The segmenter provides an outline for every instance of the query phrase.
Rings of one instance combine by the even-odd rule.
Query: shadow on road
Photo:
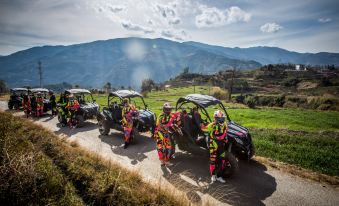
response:
[[[60,135],[60,134],[64,134],[70,137],[70,136],[74,135],[78,133],[85,132],[92,130],[96,130],[97,128],[97,124],[93,122],[85,121],[83,126],[79,128],[71,128],[68,126],[66,126],[62,127],[61,123],[57,123],[57,128],[58,126],[59,130],[55,131],[55,134]]]
[[[115,130],[113,130],[113,132],[109,135],[105,136],[101,135],[99,137],[102,141],[110,145],[113,153],[123,156],[127,156],[131,160],[131,164],[135,165],[139,162],[143,161],[143,160],[148,157],[144,154],[155,149],[155,144],[153,140],[149,137],[143,134],[141,134],[137,135],[127,149],[124,149],[123,146],[124,142],[123,137],[123,133]]]
[[[198,204],[201,203],[200,198],[197,192],[210,195],[222,202],[234,205],[264,205],[263,200],[271,195],[276,189],[277,184],[276,183],[275,178],[264,172],[268,169],[263,165],[255,161],[243,162],[239,162],[239,172],[234,176],[227,179],[225,184],[218,183],[208,184],[210,181],[210,176],[208,166],[208,156],[203,153],[200,155],[195,154],[194,156],[186,153],[177,153],[176,157],[173,161],[174,165],[168,168],[162,167],[164,173],[164,177],[177,188],[185,192],[190,200]]]

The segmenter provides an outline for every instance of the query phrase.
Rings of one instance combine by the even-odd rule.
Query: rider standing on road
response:
[[[225,114],[221,111],[218,110],[214,112],[214,122],[213,122],[202,128],[203,131],[208,133],[209,135],[209,140],[210,162],[210,172],[212,177],[211,178],[212,182],[218,181],[225,184],[225,180],[221,177],[220,172],[223,168],[225,163],[224,159],[226,154],[224,150],[223,144],[227,141],[226,137],[227,131],[227,125],[225,122]]]
[[[66,106],[68,102],[68,95],[67,97],[66,93],[61,93],[58,102],[59,108],[60,106],[59,112],[62,119],[62,126],[66,126],[67,122],[67,116],[68,112],[66,108]]]
[[[172,113],[172,107],[169,103],[165,103],[163,106],[163,111],[159,116],[157,120],[156,128],[155,133],[157,144],[157,148],[159,160],[161,161],[161,165],[170,164],[169,161],[171,158],[173,154],[173,147],[170,135],[169,130],[170,125],[167,124],[171,121]]]
[[[43,111],[44,107],[42,94],[43,93],[39,92],[38,91],[36,100],[37,106],[36,116],[38,117],[43,115]]]
[[[69,112],[68,115],[69,118],[68,123],[70,126],[70,127],[74,127],[75,126],[74,124],[74,120],[76,112],[80,107],[80,105],[77,100],[77,99],[73,97],[75,96],[72,94],[69,96],[69,100],[65,108],[68,109]]]
[[[131,131],[132,133],[133,125],[133,121],[131,113],[132,111],[136,110],[134,105],[130,104],[128,99],[126,98],[123,99],[122,117],[122,124],[124,131],[124,149],[126,149],[130,143]]]
[[[22,102],[22,106],[24,110],[24,113],[25,111],[27,117],[28,117],[31,111],[31,102],[29,97],[28,94],[24,94]]]
[[[52,115],[56,115],[57,114],[56,109],[56,98],[53,92],[54,91],[49,91],[50,99],[51,109]]]

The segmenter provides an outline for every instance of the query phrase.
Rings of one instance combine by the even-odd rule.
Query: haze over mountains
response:
[[[158,82],[166,80],[177,75],[182,72],[184,67],[189,67],[191,72],[195,72],[209,74],[222,70],[234,68],[244,70],[255,69],[265,64],[286,63],[321,65],[331,64],[339,65],[339,54],[322,52],[316,54],[291,52],[280,48],[272,47],[232,48],[208,45],[196,42],[185,42],[181,43],[164,39],[122,38],[80,44],[67,46],[51,46],[35,47],[25,50],[17,52],[7,56],[0,56],[0,78],[6,81],[9,86],[33,86],[38,85],[38,73],[37,66],[38,61],[42,61],[44,84],[48,84],[66,82],[88,87],[96,87],[100,88],[107,82],[111,82],[113,86],[129,86],[136,87],[140,86],[142,80],[146,78],[151,78]]]

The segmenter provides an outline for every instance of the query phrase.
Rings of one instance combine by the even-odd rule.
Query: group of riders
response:
[[[62,93],[58,101],[56,101],[56,97],[53,91],[48,91],[50,104],[49,105],[51,112],[52,116],[56,116],[58,111],[61,115],[62,119],[62,126],[70,125],[70,127],[74,127],[74,117],[76,112],[80,107],[79,103],[73,94]],[[22,100],[22,107],[24,111],[27,116],[32,115],[36,117],[41,117],[47,109],[45,108],[44,101],[47,98],[40,92],[36,92],[38,93],[24,94]]]
[[[22,105],[23,109],[27,116],[32,115],[36,117],[44,116],[43,115],[45,110],[44,105],[44,100],[45,98],[42,92],[38,92],[36,93],[24,94],[22,100]],[[55,101],[55,96],[51,90],[49,93],[51,105],[52,115],[55,115],[56,113],[55,106],[56,108]]]
[[[220,173],[223,168],[218,168],[225,166],[224,162],[218,165],[218,160],[225,161],[225,152],[222,145],[227,142],[227,127],[225,114],[222,111],[218,110],[214,112],[214,121],[208,124],[200,123],[200,128],[208,139],[210,159],[209,168],[212,182],[218,181],[225,184],[225,181]],[[156,141],[156,146],[159,159],[161,162],[161,166],[169,166],[173,164],[169,161],[172,159],[175,152],[174,136],[176,127],[181,124],[181,112],[172,112],[173,108],[170,103],[165,103],[162,109],[162,113],[158,116],[156,126],[153,137]],[[124,137],[125,143],[124,148],[127,148],[130,141],[133,124],[131,117],[135,110],[135,106],[129,103],[127,99],[123,99],[123,108],[122,113],[123,119],[122,121],[124,129]],[[194,109],[195,113],[198,115],[198,109]]]
[[[155,131],[154,129],[153,137],[156,141],[156,147],[161,166],[169,166],[173,163],[169,162],[173,157],[175,150],[174,136],[175,132],[174,128],[181,124],[181,112],[172,112],[173,108],[169,103],[165,103],[162,109],[162,113],[158,116]],[[208,124],[200,123],[200,128],[208,139],[208,144],[210,159],[209,168],[212,182],[218,181],[224,183],[225,181],[222,176],[217,173],[223,168],[218,168],[221,164],[216,163],[220,159],[224,159],[225,153],[223,150],[221,145],[227,141],[226,132],[227,134],[227,125],[225,121],[225,115],[222,111],[218,110],[214,112],[214,121]],[[74,127],[74,115],[80,106],[78,101],[73,94],[62,93],[59,99],[56,103],[56,97],[51,90],[49,93],[52,115],[57,115],[57,104],[58,106],[58,111],[62,119],[62,126],[70,125],[70,127]],[[122,118],[122,125],[124,133],[124,148],[126,149],[132,140],[133,138],[133,117],[138,114],[135,105],[131,104],[128,99],[123,99]],[[42,115],[44,110],[43,98],[41,93],[39,91],[36,95],[32,94],[31,96],[25,95],[22,102],[22,106],[27,114],[33,113],[38,117]],[[195,112],[198,116],[198,111],[196,108]]]

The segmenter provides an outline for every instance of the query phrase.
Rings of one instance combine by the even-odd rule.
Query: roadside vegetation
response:
[[[41,127],[31,123],[30,121],[15,117],[8,113],[0,112],[0,202],[4,205],[187,205],[188,203],[184,197],[175,197],[173,193],[165,192],[157,187],[144,182],[136,173],[130,172],[113,163],[103,160],[95,155],[90,154],[78,147],[76,143],[69,143],[60,139],[52,133]]]
[[[308,109],[267,107],[260,107],[253,109],[247,107],[241,104],[223,101],[228,108],[228,112],[232,120],[246,127],[250,128],[256,148],[256,155],[265,157],[291,164],[325,174],[333,176],[339,176],[339,154],[335,151],[339,151],[339,112],[333,111],[321,111]],[[169,88],[164,91],[154,91],[147,93],[145,100],[149,107],[159,115],[164,102],[170,102],[174,107],[178,98],[191,93],[212,94],[214,87],[202,86],[190,87]],[[107,96],[103,95],[96,95],[97,102],[102,106],[107,106]],[[209,108],[208,112],[212,115],[215,108]],[[136,102],[139,106],[141,102]]]

